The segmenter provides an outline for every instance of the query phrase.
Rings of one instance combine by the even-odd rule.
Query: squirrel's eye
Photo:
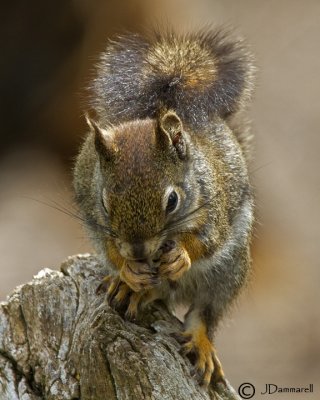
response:
[[[170,213],[174,211],[176,209],[178,202],[178,196],[176,192],[174,191],[172,191],[169,196],[166,208],[166,213]]]

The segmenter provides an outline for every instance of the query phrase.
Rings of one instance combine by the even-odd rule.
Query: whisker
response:
[[[52,203],[43,202],[41,203],[50,206],[55,205],[57,210],[62,211],[68,213],[68,215],[72,216],[79,219],[84,220],[79,215],[74,212],[76,211],[72,211],[68,209],[64,206],[60,204],[53,200],[49,199],[47,200],[51,202]]]
[[[79,220],[84,223],[88,223],[102,230],[106,234],[113,237],[116,237],[115,233],[107,227],[103,225],[99,224],[94,221],[89,221],[86,219],[77,214],[73,211],[69,210],[65,207],[53,200],[50,200],[51,203],[42,200],[27,196],[21,196],[24,198],[35,201],[41,204],[45,205],[62,213],[69,216],[70,217]]]
[[[273,163],[273,161],[269,161],[269,162],[263,164],[257,167],[253,170],[249,171],[251,175],[255,174],[255,173],[264,168],[267,167]]]
[[[210,204],[211,200],[207,200],[209,201],[206,201],[196,208],[192,210],[188,213],[177,219],[172,221],[169,226],[163,229],[158,233],[169,233],[173,231],[176,231],[180,226],[184,226],[185,224],[193,221],[198,217],[197,213],[209,204]]]
[[[165,233],[167,234],[171,232],[175,232],[180,231],[178,232],[182,233],[182,230],[178,228],[184,227],[187,224],[197,219],[196,216],[193,218],[187,219],[182,221],[175,225],[171,227],[164,229],[163,233]],[[185,233],[192,231],[192,229],[190,228],[185,228]]]
[[[52,201],[53,204],[51,204],[42,200],[34,198],[27,196],[21,196],[24,198],[35,201],[39,203],[47,206],[51,208],[61,212],[69,216],[79,220],[84,221],[84,219],[83,218],[64,208],[59,205],[54,205],[58,203],[54,203],[56,202]]]

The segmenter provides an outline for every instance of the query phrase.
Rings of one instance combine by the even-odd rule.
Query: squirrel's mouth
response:
[[[150,239],[141,241],[123,241],[120,239],[116,239],[115,243],[118,249],[121,256],[128,260],[139,262],[144,262],[148,260],[156,258],[160,248],[162,244],[162,240],[158,236]]]
[[[162,254],[171,250],[176,245],[175,241],[171,240],[166,240],[164,241],[159,238],[153,238],[145,241],[135,242],[127,242],[119,240],[119,239],[115,242],[121,255],[127,260],[136,262],[145,263],[150,265],[154,265],[158,263]]]

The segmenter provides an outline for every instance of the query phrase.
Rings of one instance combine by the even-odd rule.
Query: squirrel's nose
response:
[[[158,241],[151,242],[147,240],[148,241],[124,241],[116,240],[115,244],[119,250],[120,254],[125,258],[129,260],[132,260],[144,262],[152,256],[154,255],[159,246]]]
[[[134,242],[136,243],[132,243],[131,246],[132,256],[137,260],[142,260],[146,258],[145,251],[145,246],[143,242]]]

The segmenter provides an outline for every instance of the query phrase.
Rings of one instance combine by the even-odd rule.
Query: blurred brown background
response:
[[[312,394],[279,394],[272,397],[282,399],[320,399],[320,319],[319,314],[320,264],[319,260],[320,218],[320,176],[319,172],[320,116],[319,75],[320,67],[320,2],[316,0],[271,0],[267,2],[248,0],[170,0],[149,2],[145,0],[93,0],[43,2],[39,0],[21,1],[2,3],[0,82],[1,146],[0,153],[0,299],[4,299],[16,285],[26,282],[42,267],[57,267],[64,258],[74,253],[90,251],[90,245],[76,220],[33,199],[72,209],[72,196],[70,188],[70,168],[85,129],[83,118],[83,88],[93,74],[93,66],[108,36],[124,27],[134,28],[162,15],[175,24],[193,20],[235,25],[248,39],[256,55],[259,69],[257,90],[251,113],[255,137],[255,158],[251,166],[252,180],[256,188],[258,221],[253,249],[255,271],[251,286],[219,331],[217,342],[226,373],[236,388],[243,382],[255,383],[259,399],[266,383],[273,383],[282,386],[301,386],[314,383],[316,392]]]

